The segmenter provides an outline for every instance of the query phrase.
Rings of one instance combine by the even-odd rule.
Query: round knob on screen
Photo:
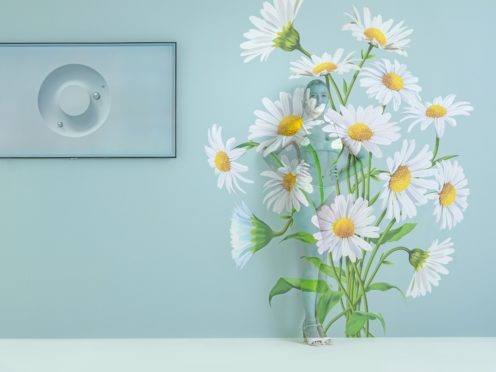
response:
[[[61,110],[66,114],[70,116],[78,116],[84,114],[88,109],[90,105],[90,96],[87,90],[82,86],[73,84],[64,87],[60,93],[58,103]]]

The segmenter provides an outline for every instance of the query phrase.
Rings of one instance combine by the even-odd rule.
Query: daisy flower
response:
[[[353,262],[362,257],[362,250],[369,251],[373,247],[363,238],[377,238],[379,235],[379,227],[373,225],[375,220],[373,213],[373,208],[368,206],[368,201],[359,197],[355,202],[351,194],[346,197],[342,195],[338,195],[330,206],[325,204],[317,211],[317,215],[312,217],[311,221],[320,231],[313,235],[317,240],[317,245],[319,254],[329,251],[332,255],[334,261],[338,261],[342,257],[347,257]]]
[[[256,110],[255,114],[257,118],[255,122],[249,129],[250,134],[248,138],[251,140],[257,140],[261,139],[257,151],[263,151],[263,157],[271,153],[280,149],[293,142],[299,145],[305,145],[309,143],[307,136],[310,132],[309,129],[324,122],[316,118],[323,112],[325,105],[315,107],[316,99],[308,99],[307,104],[313,107],[305,107],[305,92],[304,88],[297,88],[292,95],[285,92],[281,92],[278,101],[272,102],[269,98],[264,98],[262,102],[267,111]]]
[[[409,255],[409,260],[415,271],[408,289],[406,295],[414,298],[418,296],[424,296],[432,291],[432,286],[438,286],[440,279],[440,273],[445,275],[449,273],[445,266],[448,263],[453,260],[450,256],[454,251],[453,244],[449,238],[439,243],[436,239],[427,251],[419,249],[413,249]]]
[[[387,161],[388,172],[379,174],[380,178],[385,181],[385,186],[380,198],[383,200],[382,207],[387,209],[387,216],[390,220],[394,217],[397,221],[416,216],[417,211],[416,206],[424,205],[427,201],[426,193],[428,189],[435,189],[436,183],[432,180],[425,179],[434,175],[436,171],[431,168],[432,164],[431,162],[432,154],[427,145],[414,157],[411,157],[415,149],[415,140],[404,140],[401,151],[394,154],[393,158],[388,158]]]
[[[379,107],[367,106],[366,108],[358,107],[356,110],[351,104],[346,107],[342,106],[339,113],[331,109],[327,110],[324,115],[325,121],[332,124],[324,126],[322,130],[329,133],[333,136],[338,136],[355,156],[358,154],[362,146],[376,157],[382,157],[382,152],[378,145],[388,145],[400,138],[399,129],[395,122],[390,122],[391,114],[387,113],[383,113],[383,108]]]
[[[247,40],[241,44],[242,51],[241,56],[245,57],[244,62],[248,62],[260,56],[261,62],[266,61],[274,49],[279,48],[285,51],[290,51],[294,50],[300,46],[299,42],[300,40],[297,30],[292,26],[303,0],[274,0],[274,3],[264,2],[263,7],[260,11],[262,18],[254,16],[250,16],[250,21],[256,27],[243,34]]]
[[[454,127],[455,127],[457,123],[454,117],[460,115],[469,116],[473,108],[469,102],[462,101],[460,102],[454,102],[456,96],[452,94],[444,98],[440,96],[433,99],[433,102],[421,103],[423,102],[418,102],[405,110],[405,114],[410,114],[400,121],[409,120],[413,120],[408,129],[410,131],[415,125],[420,124],[422,130],[426,130],[433,122],[436,130],[437,137],[441,138],[444,134],[446,123]]]
[[[267,224],[255,216],[243,202],[241,205],[235,207],[232,215],[230,231],[232,251],[232,257],[239,269],[242,269],[255,252],[266,246],[271,240],[273,236],[273,231]]]
[[[416,84],[419,78],[414,77],[407,69],[406,65],[400,63],[396,60],[392,62],[386,59],[375,63],[372,68],[363,68],[361,72],[360,86],[367,89],[366,92],[370,98],[374,98],[382,105],[386,105],[393,101],[393,110],[398,111],[402,100],[413,105],[419,98],[420,86]]]
[[[410,41],[407,37],[414,31],[405,27],[402,21],[393,26],[393,19],[382,22],[382,16],[378,15],[372,18],[370,11],[366,6],[363,10],[363,20],[357,10],[354,6],[352,14],[347,14],[352,20],[343,26],[343,30],[350,30],[355,38],[360,41],[367,41],[376,47],[406,56],[407,54],[405,50]]]
[[[466,188],[468,182],[464,174],[463,168],[455,161],[449,161],[443,161],[437,164],[437,171],[435,175],[437,184],[436,193],[433,197],[435,199],[434,204],[434,214],[438,223],[441,222],[441,228],[444,229],[446,228],[451,229],[463,219],[463,211],[468,207],[467,198],[470,189]]]
[[[312,178],[309,172],[309,165],[303,161],[293,160],[290,162],[285,156],[281,156],[282,166],[275,171],[265,171],[260,174],[271,179],[265,183],[264,187],[266,194],[263,201],[269,209],[272,208],[275,213],[280,213],[284,211],[290,212],[294,209],[300,211],[300,204],[307,206],[309,205],[304,193],[313,193]]]
[[[293,74],[290,78],[292,79],[306,76],[315,77],[325,76],[332,73],[343,74],[353,70],[357,69],[357,65],[353,64],[352,53],[350,53],[343,58],[343,49],[339,48],[334,54],[325,53],[320,57],[312,54],[311,58],[303,56],[298,60],[291,63],[291,67],[290,69]]]
[[[235,191],[235,188],[244,193],[244,191],[237,181],[241,181],[247,183],[253,183],[253,181],[245,178],[240,174],[248,171],[247,167],[236,162],[234,162],[245,154],[246,150],[234,148],[235,142],[235,138],[231,138],[224,144],[222,137],[222,128],[215,123],[208,131],[208,140],[209,146],[205,146],[205,150],[208,157],[208,163],[215,170],[215,174],[218,175],[218,180],[217,185],[220,190],[225,186],[229,193]]]

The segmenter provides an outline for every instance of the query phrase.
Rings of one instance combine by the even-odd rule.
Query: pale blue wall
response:
[[[57,0],[3,1],[0,8],[0,41],[178,41],[178,159],[163,160],[0,160],[0,337],[140,337],[285,336],[297,334],[301,314],[295,294],[275,299],[272,309],[268,307],[267,292],[278,277],[296,272],[291,264],[300,254],[296,246],[275,244],[256,256],[240,273],[230,259],[228,224],[235,198],[217,190],[203,152],[207,129],[213,121],[223,124],[226,133],[243,139],[263,96],[274,98],[280,90],[291,89],[296,82],[288,80],[288,63],[297,56],[275,52],[266,63],[243,64],[238,52],[243,33],[250,27],[248,16],[257,13],[262,1],[201,0],[152,1],[94,0],[78,1]],[[494,25],[495,1],[417,1],[355,0],[356,6],[367,4],[387,17],[404,20],[415,29],[408,66],[421,80],[425,98],[456,92],[462,99],[471,101],[476,109],[470,120],[462,119],[458,128],[447,131],[445,153],[464,153],[462,163],[470,181],[471,195],[465,221],[452,234],[457,249],[450,273],[431,296],[405,303],[394,293],[372,298],[372,306],[386,317],[390,336],[496,335],[495,265],[496,247],[493,241],[496,179],[492,158],[496,136],[494,93]],[[306,48],[319,53],[342,46],[349,49],[360,45],[340,29],[352,4],[330,0],[306,0],[296,23]],[[448,235],[432,228],[431,206],[422,209],[424,217],[411,245],[421,245]],[[398,263],[383,276],[406,289],[410,278],[410,266]],[[257,213],[265,217],[259,182],[250,188],[247,200]],[[261,166],[250,156],[246,161],[254,170]]]

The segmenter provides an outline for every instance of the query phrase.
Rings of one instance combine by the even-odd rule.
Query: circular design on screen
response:
[[[67,64],[56,69],[47,75],[40,87],[38,95],[38,108],[46,126],[57,134],[68,137],[82,137],[93,133],[103,125],[108,116],[111,104],[109,90],[107,83],[100,73],[88,66],[80,64]]]

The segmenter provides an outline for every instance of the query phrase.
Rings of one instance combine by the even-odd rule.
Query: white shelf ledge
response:
[[[211,371],[222,372],[264,371],[285,372],[289,371],[308,372],[313,371],[414,372],[496,372],[496,338],[377,338],[373,339],[333,339],[333,345],[325,347],[312,347],[304,345],[298,340],[276,339],[106,339],[0,340],[0,372],[150,372]]]

